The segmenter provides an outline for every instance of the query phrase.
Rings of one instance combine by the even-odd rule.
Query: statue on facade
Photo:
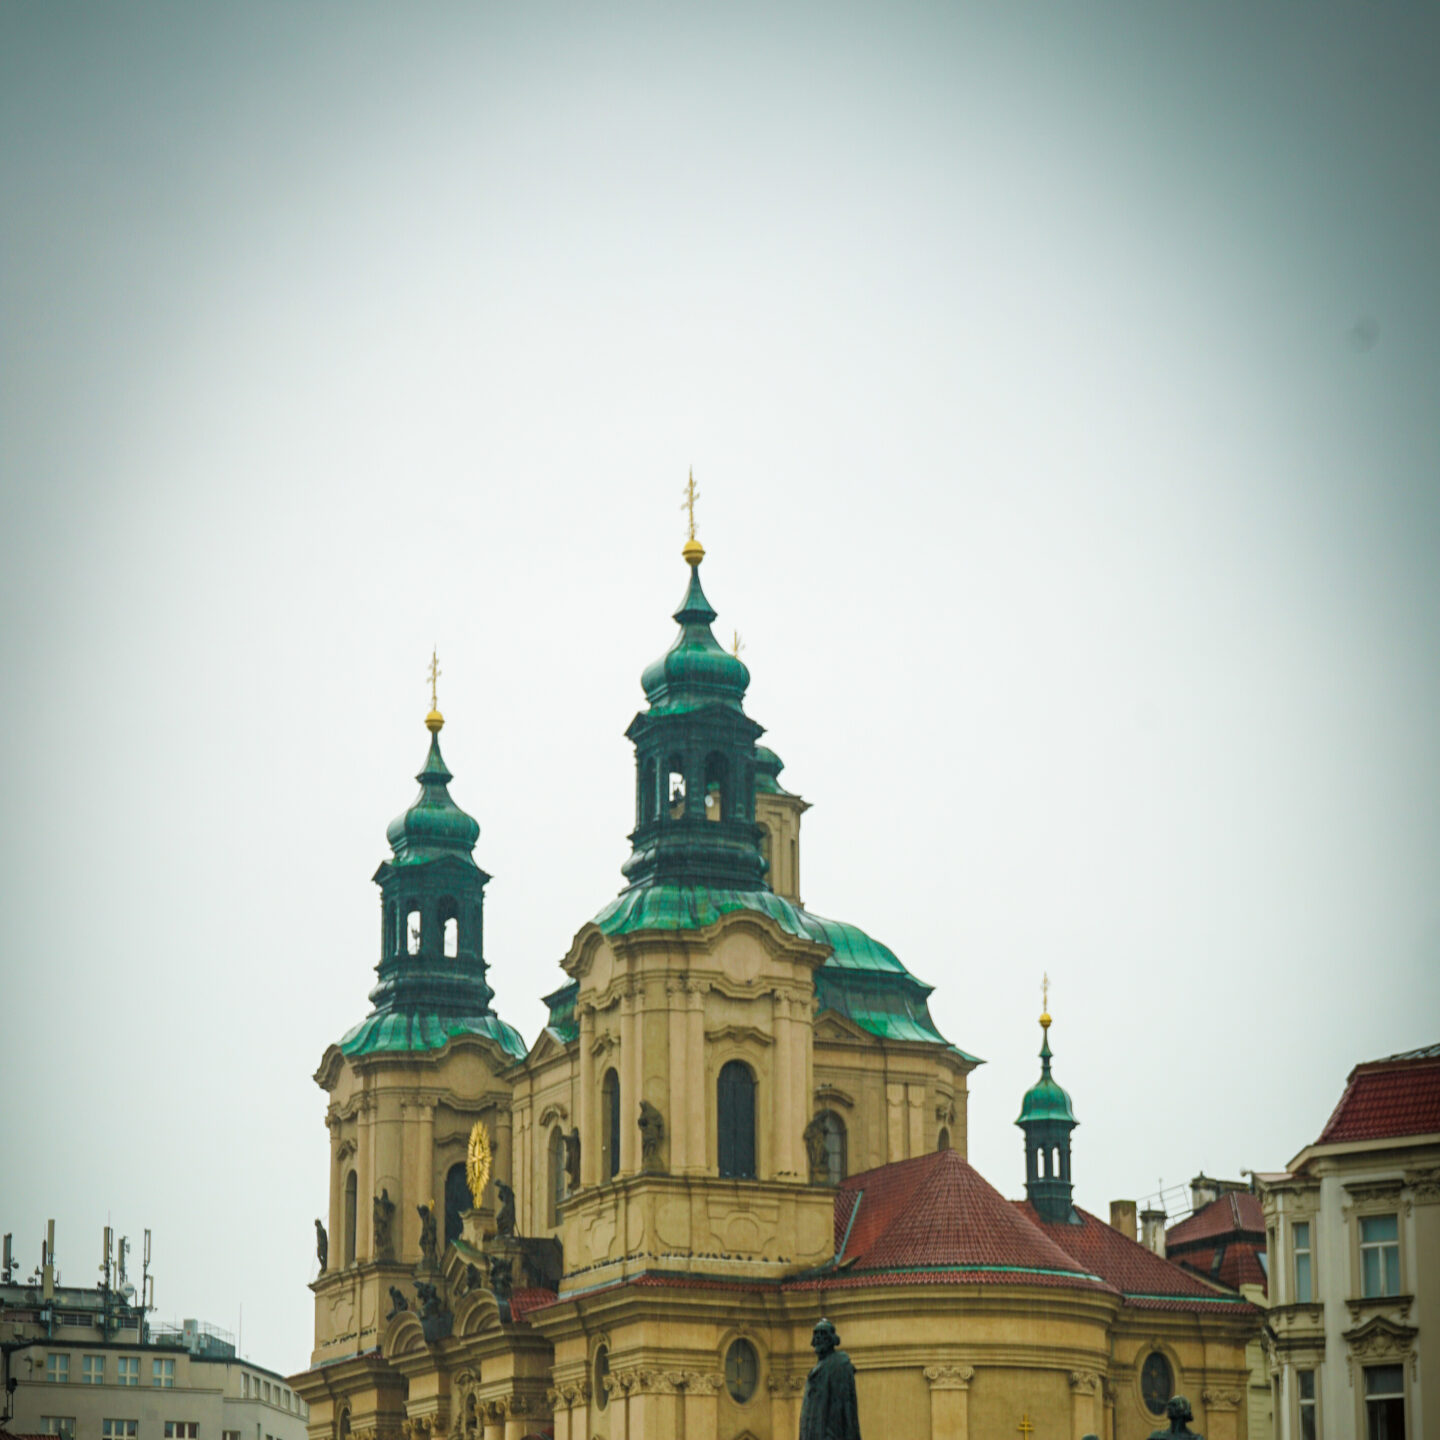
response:
[[[1170,1424],[1164,1429],[1158,1429],[1151,1432],[1150,1440],[1169,1440],[1169,1437],[1180,1436],[1192,1437],[1192,1440],[1203,1440],[1203,1436],[1189,1429],[1189,1424],[1194,1418],[1192,1409],[1187,1399],[1182,1395],[1175,1395],[1170,1398],[1166,1406],[1166,1417]]]
[[[393,1258],[391,1227],[396,1205],[388,1196],[388,1188],[382,1188],[381,1194],[373,1198],[374,1255],[377,1260],[387,1260]]]
[[[422,1320],[435,1317],[444,1309],[436,1286],[423,1281],[416,1281],[416,1290],[419,1313]]]
[[[502,1236],[514,1236],[516,1222],[515,1193],[512,1187],[506,1183],[497,1179],[495,1183],[500,1202],[496,1218],[497,1233]]]
[[[438,1268],[438,1253],[437,1224],[432,1201],[431,1205],[422,1204],[417,1207],[421,1225],[420,1234],[420,1248],[423,1265],[429,1269]]]
[[[392,1307],[385,1317],[387,1321],[393,1319],[395,1315],[409,1309],[408,1302],[403,1292],[397,1287],[392,1285],[388,1287]]]
[[[509,1300],[513,1288],[513,1262],[508,1256],[490,1256],[490,1288],[498,1300]]]
[[[577,1127],[567,1135],[563,1135],[564,1153],[564,1161],[569,1190],[572,1194],[579,1189],[581,1181],[580,1166],[580,1135]]]
[[[662,1114],[651,1102],[641,1099],[638,1125],[641,1133],[642,1167],[648,1170],[659,1168],[662,1145],[665,1137],[665,1126]]]
[[[809,1164],[809,1176],[811,1183],[821,1183],[829,1179],[826,1130],[821,1117],[817,1115],[806,1125],[803,1136]]]
[[[838,1349],[839,1337],[832,1323],[822,1318],[814,1327],[811,1343],[818,1359],[806,1380],[800,1421],[799,1440],[861,1440],[853,1365],[846,1353]]]
[[[328,1264],[328,1237],[325,1227],[320,1219],[316,1218],[315,1223],[316,1235],[317,1257],[319,1265],[319,1273],[322,1275],[326,1273]]]

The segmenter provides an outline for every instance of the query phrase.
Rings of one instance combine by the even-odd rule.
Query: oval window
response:
[[[596,1350],[593,1366],[593,1391],[597,1408],[603,1410],[608,1406],[609,1393],[606,1384],[610,1371],[607,1346],[601,1345]]]
[[[753,1346],[746,1339],[737,1339],[730,1345],[725,1358],[725,1376],[728,1393],[737,1404],[744,1404],[754,1395],[758,1384],[758,1356]]]
[[[1167,1404],[1174,1394],[1173,1373],[1168,1359],[1160,1352],[1152,1352],[1147,1358],[1142,1368],[1141,1379],[1142,1396],[1148,1410],[1157,1417],[1165,1414]]]

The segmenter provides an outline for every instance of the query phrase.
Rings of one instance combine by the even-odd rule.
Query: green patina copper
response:
[[[779,774],[784,768],[784,763],[774,750],[758,743],[755,747],[756,766],[756,788],[759,793],[786,795],[790,794],[779,782]]]
[[[387,839],[393,851],[393,860],[388,863],[396,867],[423,865],[444,856],[453,856],[474,868],[473,851],[480,834],[480,825],[456,805],[447,788],[453,777],[444,763],[436,731],[431,737],[429,752],[422,770],[417,776],[421,789],[413,804],[387,826]]]
[[[1070,1096],[1054,1079],[1051,1073],[1052,1050],[1048,1046],[1048,1028],[1045,1033],[1040,1054],[1042,1061],[1042,1075],[1035,1085],[1025,1092],[1019,1117],[1015,1123],[1022,1126],[1032,1122],[1053,1121],[1072,1126],[1079,1124],[1074,1115]]]
[[[576,1016],[576,1004],[578,999],[579,981],[571,981],[542,999],[550,1011],[547,1026],[563,1044],[569,1044],[578,1038],[578,1022]]]
[[[682,604],[673,617],[682,629],[666,653],[646,668],[641,682],[653,714],[677,714],[718,703],[740,709],[751,676],[745,664],[718,643],[709,628],[717,615],[702,592],[698,563],[692,566],[690,579]]]
[[[474,1036],[495,1041],[514,1059],[524,1058],[527,1048],[523,1036],[493,1013],[469,1016],[434,1014],[410,1014],[390,1012],[373,1014],[350,1030],[340,1042],[341,1052],[351,1057],[388,1053],[420,1052],[442,1048],[453,1039],[464,1036]]]

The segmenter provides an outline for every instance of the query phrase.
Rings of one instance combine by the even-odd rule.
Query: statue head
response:
[[[1194,1420],[1193,1412],[1189,1402],[1183,1395],[1176,1394],[1167,1402],[1166,1411],[1167,1419],[1171,1421],[1173,1429],[1177,1423],[1188,1424]]]
[[[818,1358],[822,1359],[839,1347],[839,1337],[835,1327],[828,1319],[822,1318],[814,1327],[811,1344]]]

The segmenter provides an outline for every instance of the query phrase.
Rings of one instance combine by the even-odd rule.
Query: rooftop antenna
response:
[[[3,1268],[0,1268],[0,1282],[7,1284],[12,1283],[14,1265],[13,1252],[13,1233],[6,1233],[3,1238]]]

